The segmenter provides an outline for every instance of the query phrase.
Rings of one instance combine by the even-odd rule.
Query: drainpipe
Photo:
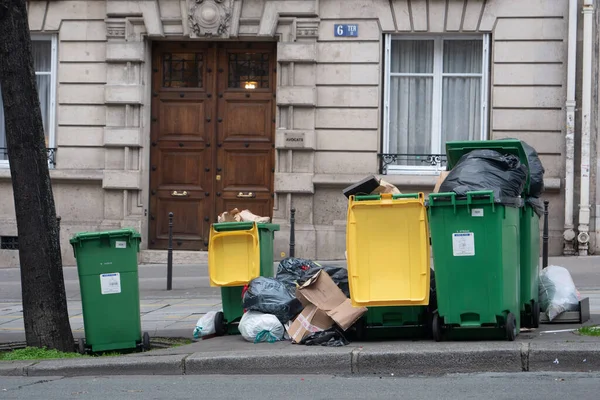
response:
[[[577,236],[579,256],[588,256],[590,209],[590,153],[591,113],[592,79],[593,19],[593,0],[584,0],[583,9],[583,58],[582,87],[582,118],[581,151],[581,182],[580,195],[578,237]]]
[[[566,174],[565,179],[565,210],[564,231],[563,236],[564,242],[563,255],[575,255],[575,248],[574,244],[576,236],[574,229],[573,217],[574,211],[574,176],[575,130],[575,109],[576,105],[575,94],[576,89],[577,27],[577,22],[578,0],[569,0],[568,45],[567,80],[566,113],[566,163],[565,170]]]

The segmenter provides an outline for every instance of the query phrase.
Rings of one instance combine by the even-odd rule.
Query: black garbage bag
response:
[[[299,258],[288,257],[281,261],[277,270],[276,279],[285,283],[291,289],[295,290],[296,284],[301,285],[311,278],[320,270],[325,270],[332,279],[347,297],[350,297],[347,271],[344,267],[326,266],[322,266],[310,260]]]
[[[299,279],[303,278],[308,270],[321,267],[317,264],[307,259],[288,257],[281,261],[278,266],[276,275],[276,279],[284,283],[290,288],[294,288]]]
[[[300,344],[309,346],[314,345],[318,345],[332,347],[339,347],[347,345],[350,343],[341,332],[335,326],[331,328],[323,331],[316,332],[306,337],[300,341]]]
[[[440,187],[439,192],[453,192],[460,196],[464,196],[468,191],[480,191],[489,190],[493,191],[496,202],[514,206],[520,205],[519,198],[525,186],[528,172],[527,167],[521,163],[518,157],[509,154],[505,155],[493,150],[482,149],[472,151],[462,156],[455,167],[451,170]]]
[[[539,197],[544,191],[544,179],[545,169],[542,164],[537,152],[532,146],[521,140],[521,143],[527,156],[528,161],[530,181],[529,194],[532,197]],[[519,140],[512,138],[505,138],[504,140]]]
[[[285,324],[303,310],[303,306],[295,296],[295,292],[292,292],[284,283],[273,278],[259,277],[252,280],[243,296],[243,308],[247,310],[254,311],[275,315],[282,324]]]
[[[544,211],[544,207],[543,202],[540,198],[534,197],[530,197],[525,200],[527,204],[531,205],[534,211],[538,217],[543,218]]]

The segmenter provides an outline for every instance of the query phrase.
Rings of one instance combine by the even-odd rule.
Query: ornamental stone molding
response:
[[[190,38],[209,38],[213,37],[220,38],[229,38],[233,4],[233,0],[188,0],[188,20],[190,31]]]

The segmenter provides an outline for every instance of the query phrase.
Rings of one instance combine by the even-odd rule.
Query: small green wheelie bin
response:
[[[492,190],[467,192],[462,198],[453,193],[430,194],[428,208],[433,255],[435,268],[438,310],[433,316],[432,329],[434,339],[439,342],[442,338],[444,331],[459,328],[495,328],[504,334],[507,339],[513,341],[516,337],[521,327],[522,295],[521,276],[524,271],[521,267],[521,227],[522,199],[518,199],[514,206],[499,204]],[[493,141],[448,142],[445,147],[450,171],[464,154],[477,149],[487,149],[517,156],[528,167],[527,157],[520,141],[514,140]],[[530,186],[528,176],[525,190]]]
[[[251,280],[259,276],[268,277],[274,277],[273,250],[274,232],[281,230],[278,224],[246,222],[224,222],[212,224],[209,243],[209,271],[211,286],[221,287],[221,292],[223,311],[216,314],[215,319],[215,331],[217,335],[234,334],[240,333],[237,326],[243,314],[242,296],[244,286]]]
[[[70,240],[77,263],[81,295],[85,338],[79,340],[79,351],[84,354],[88,349],[94,352],[139,348],[147,350],[151,347],[147,331],[142,335],[141,326],[137,256],[141,239],[140,234],[131,228],[111,231],[78,233]]]

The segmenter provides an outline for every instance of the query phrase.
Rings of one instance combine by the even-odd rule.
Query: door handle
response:
[[[239,192],[236,197],[239,198],[256,198],[255,193],[251,192],[243,193],[245,192]]]
[[[188,196],[188,192],[186,191],[178,192],[180,191],[172,191],[171,194],[171,196],[178,197],[184,197]]]

